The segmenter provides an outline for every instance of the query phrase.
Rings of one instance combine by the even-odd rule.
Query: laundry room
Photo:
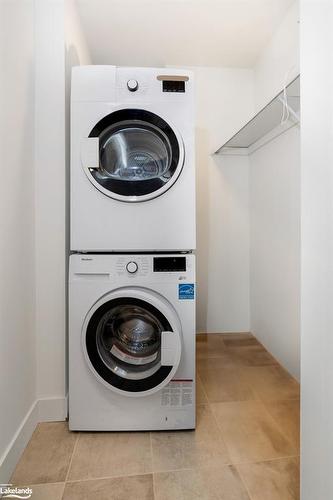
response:
[[[329,72],[325,64],[332,44],[329,23],[333,13],[308,0],[5,0],[0,3],[2,144],[4,163],[1,193],[3,221],[1,298],[0,391],[0,497],[42,500],[214,499],[229,500],[331,500],[329,418],[331,414],[330,342],[330,252],[332,236],[329,203],[332,194],[328,166],[332,159],[330,129]],[[319,459],[313,450],[320,443]]]

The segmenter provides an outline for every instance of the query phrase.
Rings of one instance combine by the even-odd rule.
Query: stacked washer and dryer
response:
[[[84,66],[73,68],[71,103],[71,250],[69,274],[69,425],[71,430],[145,430],[190,429],[195,427],[195,255],[195,194],[193,77],[191,73],[178,70],[143,68],[121,68],[110,66]]]

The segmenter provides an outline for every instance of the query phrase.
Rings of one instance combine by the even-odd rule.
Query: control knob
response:
[[[137,80],[133,79],[129,79],[127,83],[127,87],[129,91],[134,92],[138,89],[139,85]]]
[[[132,274],[136,273],[138,270],[138,264],[136,262],[132,261],[131,261],[127,263],[126,268],[129,273]]]

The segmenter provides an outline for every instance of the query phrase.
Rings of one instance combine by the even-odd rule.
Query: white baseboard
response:
[[[8,446],[0,460],[0,484],[8,482],[20,458],[38,423],[46,421],[62,421],[67,419],[67,397],[64,398],[48,398],[36,400],[31,406]]]
[[[63,398],[47,398],[39,399],[38,402],[39,418],[39,422],[56,421],[65,421],[68,415],[68,410],[67,397]]]
[[[39,420],[38,401],[35,401],[27,413],[2,457],[1,456],[0,469],[0,483],[7,483],[10,478],[21,455],[37,425]]]

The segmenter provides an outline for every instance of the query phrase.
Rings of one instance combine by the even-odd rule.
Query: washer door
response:
[[[95,151],[95,161],[91,162],[91,155],[85,154],[87,146],[83,146],[81,153],[82,162],[86,174],[95,187],[109,197],[122,201],[131,202],[146,201],[161,195],[175,183],[182,169],[184,161],[184,149],[180,136],[170,125],[157,115],[148,111],[135,109],[123,109],[110,114],[97,123],[86,140]]]
[[[83,330],[83,348],[90,367],[98,378],[111,389],[132,396],[154,392],[166,384],[172,377],[179,365],[181,350],[180,326],[179,321],[172,307],[163,298],[142,290],[124,289],[109,295],[95,305],[86,318]]]

